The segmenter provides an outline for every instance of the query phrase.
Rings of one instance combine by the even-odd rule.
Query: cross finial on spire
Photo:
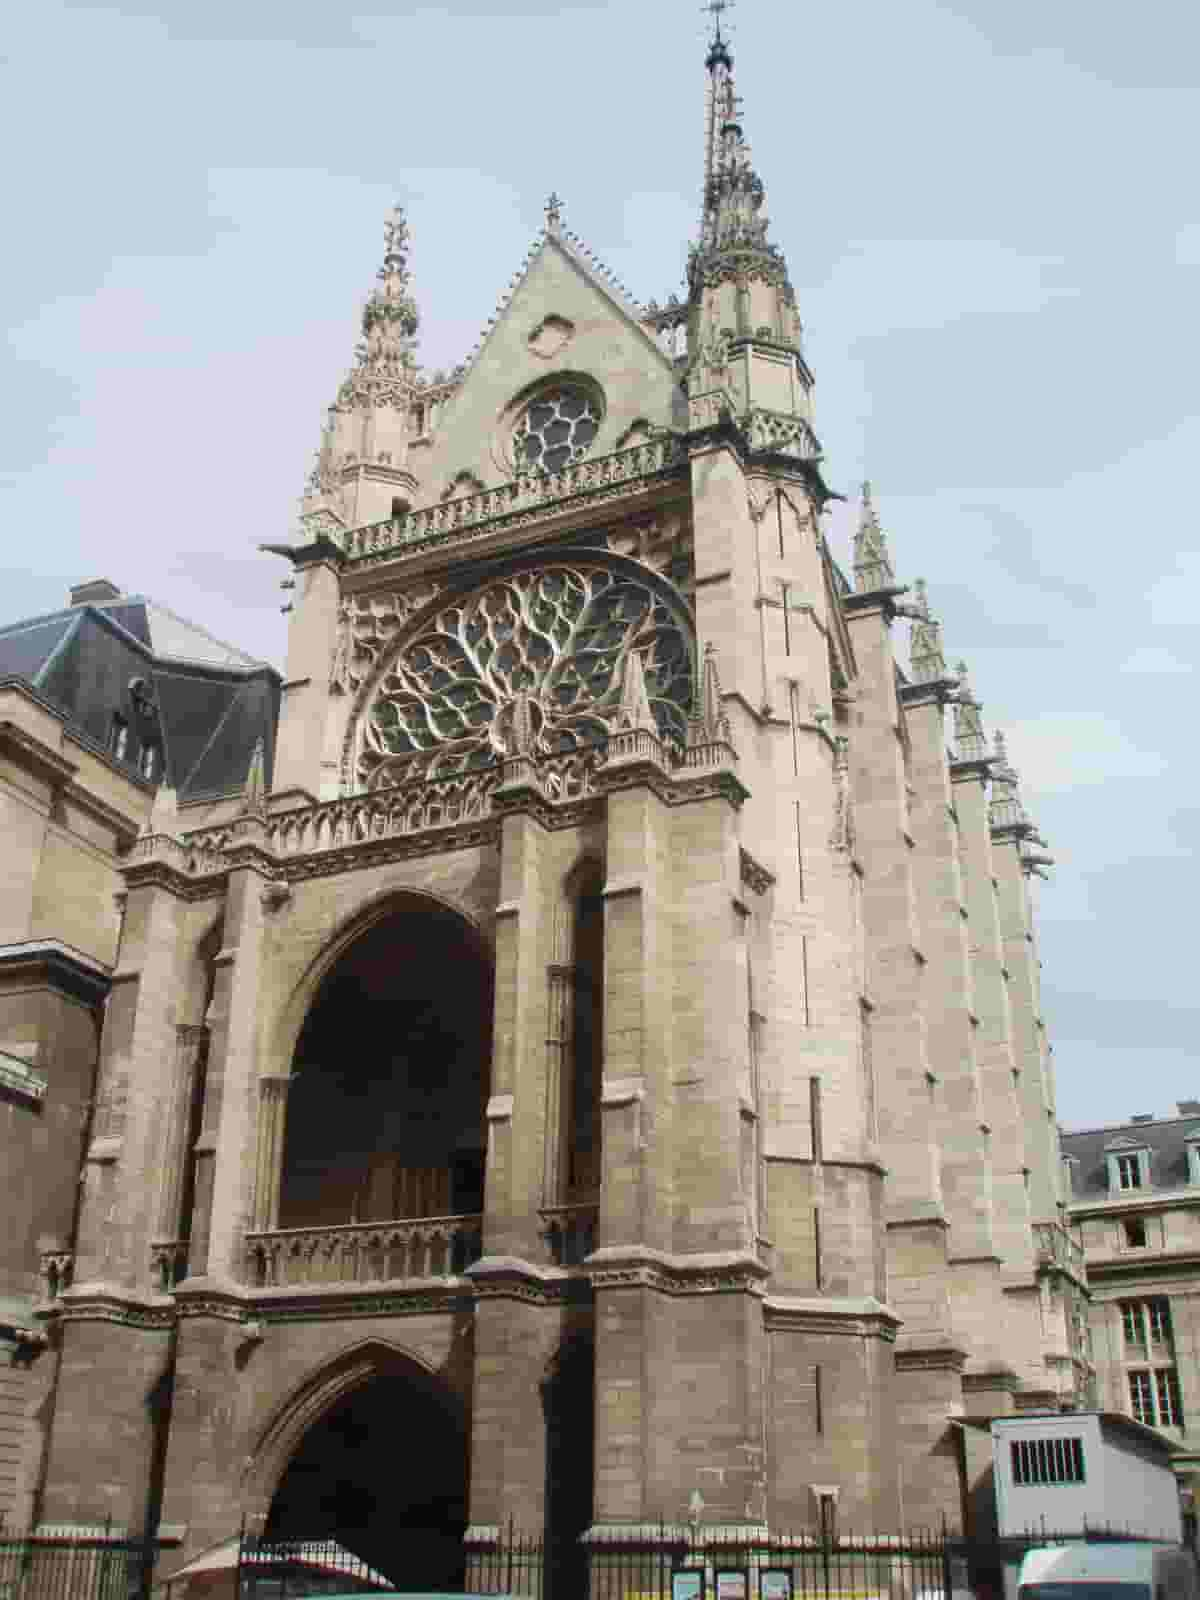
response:
[[[721,31],[721,15],[732,6],[735,0],[708,0],[708,4],[702,5],[701,10],[711,15],[713,19],[714,36],[712,42],[714,44],[724,44],[724,40]]]
[[[561,227],[562,200],[556,191],[552,191],[545,205],[546,228],[549,233],[557,233]]]

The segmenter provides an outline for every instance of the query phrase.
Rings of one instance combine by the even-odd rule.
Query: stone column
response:
[[[232,848],[223,947],[215,959],[215,983],[209,1014],[211,1037],[203,1131],[197,1147],[196,1218],[190,1275],[238,1283],[244,1272],[244,1236],[254,1217],[255,1165],[265,913],[262,898],[268,863],[261,819],[244,817],[239,824],[239,838]]]
[[[632,784],[609,793],[605,884],[604,1021],[601,1208],[598,1243],[603,1247],[643,1243],[670,1250],[672,1219],[669,1136],[670,1120],[671,997],[662,976],[670,967],[670,928],[664,912],[670,894],[669,821],[664,805],[648,786]]]
[[[174,1286],[174,1270],[190,1219],[181,1216],[188,1165],[194,1158],[188,1144],[193,1097],[196,1089],[196,1079],[208,1041],[208,1026],[183,1024],[176,1027],[176,1047],[170,1098],[167,1108],[159,1215],[152,1247],[159,1251],[164,1290]]]
[[[912,819],[916,893],[922,950],[925,955],[929,1062],[939,1085],[941,1187],[950,1231],[948,1242],[953,1323],[975,1373],[987,1374],[1003,1364],[1007,1353],[999,1258],[993,1232],[991,1153],[976,1053],[976,1019],[957,816],[952,805],[944,712],[953,690],[942,651],[940,627],[929,611],[923,584],[918,583],[912,640],[912,682],[901,691],[911,745]]]
[[[260,1076],[258,1083],[259,1100],[257,1145],[255,1163],[255,1202],[251,1231],[262,1232],[277,1229],[285,1136],[287,1099],[294,1080],[290,1074]]]
[[[273,793],[277,796],[296,790],[314,798],[325,798],[322,766],[327,718],[330,706],[329,688],[338,624],[340,589],[337,563],[329,546],[325,546],[326,556],[308,562],[297,568],[273,775]],[[337,784],[335,772],[329,776]]]

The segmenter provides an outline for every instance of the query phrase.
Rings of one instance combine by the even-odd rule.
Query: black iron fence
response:
[[[0,1600],[145,1600],[149,1593],[157,1549],[156,1540],[129,1536],[127,1531],[108,1524],[96,1528],[42,1526],[31,1531],[16,1531],[0,1526]]]
[[[950,1600],[949,1544],[941,1532],[856,1536],[828,1533],[769,1534],[767,1530],[700,1528],[663,1524],[593,1532],[579,1541],[548,1540],[540,1533],[526,1533],[513,1526],[469,1530],[462,1578],[450,1587],[474,1594],[518,1596],[526,1600]],[[403,1533],[398,1531],[396,1549],[386,1557],[387,1574],[332,1540],[269,1540],[247,1534],[242,1539],[238,1567],[238,1600],[287,1600],[413,1586],[405,1570]]]

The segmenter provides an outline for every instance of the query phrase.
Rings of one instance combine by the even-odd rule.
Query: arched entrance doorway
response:
[[[468,1445],[464,1418],[435,1381],[397,1372],[374,1377],[338,1401],[304,1436],[286,1468],[273,1499],[264,1531],[269,1539],[334,1539],[404,1590],[449,1590],[462,1587],[465,1576],[463,1537],[467,1523]]]
[[[492,969],[475,931],[453,911],[413,896],[367,930],[343,954],[325,978],[302,1029],[295,1054],[281,1177],[278,1226],[286,1229],[480,1213],[482,1209],[492,1022]]]

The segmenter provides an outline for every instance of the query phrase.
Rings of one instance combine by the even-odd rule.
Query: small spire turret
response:
[[[960,762],[985,761],[989,759],[981,705],[974,697],[968,679],[966,662],[961,660],[957,664],[956,669],[959,685],[954,707],[954,724],[957,758]]]
[[[938,682],[948,677],[940,622],[930,611],[925,580],[919,579],[915,582],[916,600],[910,611],[913,622],[910,645],[910,660],[912,681],[917,684]]]
[[[885,535],[873,502],[870,480],[863,480],[859,523],[854,542],[854,590],[860,594],[895,588],[896,582]]]

